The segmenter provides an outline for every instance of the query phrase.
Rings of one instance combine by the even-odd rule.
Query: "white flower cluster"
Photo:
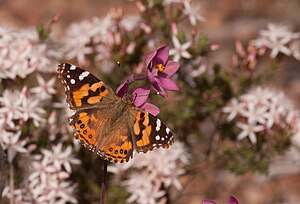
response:
[[[17,152],[22,153],[28,152],[25,146],[27,143],[27,139],[21,139],[22,134],[21,129],[22,124],[30,120],[31,120],[36,127],[45,121],[43,117],[45,113],[44,109],[41,108],[41,104],[38,98],[28,94],[26,86],[20,91],[16,90],[12,91],[7,89],[6,88],[1,96],[0,94],[0,144],[2,149],[7,151],[8,159],[10,164],[15,157]]]
[[[140,20],[138,16],[128,16],[121,19],[123,20],[117,21],[113,17],[120,15],[118,10],[113,10],[103,18],[94,17],[94,18],[82,21],[78,23],[74,23],[68,28],[62,41],[62,51],[65,55],[67,59],[76,59],[80,64],[84,64],[87,56],[92,53],[96,53],[95,59],[97,63],[102,63],[102,67],[104,72],[110,72],[115,64],[111,60],[112,51],[109,49],[113,49],[113,45],[121,45],[121,31],[118,31],[117,26],[118,26],[127,32],[131,32],[135,27],[139,25]],[[136,43],[130,43],[126,49],[126,51],[129,55]]]
[[[20,91],[16,90],[10,91],[12,90],[5,89],[3,93],[0,97],[0,117],[4,118],[5,121],[7,125],[11,128],[17,128],[15,127],[21,124],[16,124],[15,125],[14,121],[19,120],[19,123],[22,123],[27,121],[32,118],[34,124],[38,127],[40,123],[44,122],[42,115],[46,112],[41,108],[41,104],[39,99],[34,96],[28,94],[27,92],[27,88],[25,87]]]
[[[229,121],[236,119],[238,127],[242,130],[237,138],[241,140],[248,136],[252,144],[256,144],[257,140],[257,134],[270,129],[274,128],[276,126],[282,128],[284,128],[292,134],[297,131],[297,124],[299,120],[299,114],[297,110],[295,110],[290,102],[284,95],[282,92],[273,91],[272,89],[258,87],[251,90],[237,99],[232,99],[228,105],[228,106],[223,108],[223,111],[228,114],[227,119]]]
[[[91,19],[82,21],[78,23],[74,23],[69,26],[62,41],[63,46],[62,49],[63,53],[65,54],[67,59],[71,59],[76,58],[79,63],[83,64],[85,60],[85,56],[92,53],[94,51],[93,46],[98,43],[107,31],[108,30],[111,19],[108,15],[106,18],[102,19],[95,17]]]
[[[55,88],[56,77],[52,77],[55,72],[58,62],[56,60],[63,56],[56,50],[58,44],[49,38],[41,42],[35,29],[17,31],[4,27],[0,27],[0,79],[1,83],[0,104],[0,147],[4,150],[11,169],[14,170],[15,166],[24,165],[24,161],[30,161],[26,168],[21,168],[20,181],[21,188],[15,190],[12,184],[4,190],[3,195],[8,197],[12,194],[15,195],[11,199],[18,203],[77,203],[76,199],[72,196],[75,186],[67,180],[71,172],[71,168],[70,164],[79,164],[78,160],[73,158],[71,154],[73,150],[69,145],[64,151],[61,144],[53,146],[52,150],[42,150],[42,154],[38,155],[31,154],[36,147],[35,142],[40,139],[41,132],[50,134],[48,142],[53,140],[60,134],[59,142],[62,143],[67,140],[60,139],[65,136],[69,135],[67,131],[61,132],[62,127],[57,125],[57,121],[50,123],[50,117],[47,121],[48,111],[58,112],[61,107],[57,109],[53,104],[52,100],[57,92]],[[67,115],[59,114],[58,117],[65,116],[64,128],[68,127],[67,124]],[[10,179],[14,181],[14,175],[10,172]],[[50,138],[52,132],[54,136],[52,140]],[[20,152],[20,157],[15,156]],[[12,182],[14,185],[18,182]]]
[[[252,42],[257,48],[267,48],[271,50],[271,55],[270,53],[271,58],[275,58],[279,53],[281,53],[288,56],[293,56],[295,59],[300,60],[300,33],[296,33],[291,31],[291,30],[288,26],[275,24],[270,23],[269,25],[268,23],[268,28],[269,29],[260,31],[260,37]]]
[[[197,4],[191,4],[191,0],[164,0],[163,3],[163,4],[167,6],[167,5],[174,4],[182,4],[183,8],[183,14],[190,19],[189,20],[189,21],[192,26],[196,26],[197,22],[198,21],[203,22],[206,20],[204,16],[201,15],[201,10],[199,5]]]
[[[32,156],[32,160],[29,166],[29,173],[28,178],[25,179],[26,182],[22,182],[24,187],[14,190],[14,195],[15,203],[21,203],[23,204],[30,203],[49,204],[58,203],[62,204],[67,203],[77,203],[77,199],[73,196],[73,192],[76,186],[67,180],[70,176],[71,170],[71,164],[80,164],[79,160],[74,158],[72,154],[72,146],[67,146],[64,150],[61,143],[59,144],[52,146],[52,150],[42,149],[42,154],[37,154]],[[9,197],[11,196],[9,187],[6,187],[1,195],[4,197]]]
[[[189,155],[183,145],[183,144],[177,141],[175,144],[168,149],[156,149],[146,154],[136,154],[132,160],[125,164],[114,164],[114,166],[109,166],[108,171],[115,173],[117,175],[129,171],[129,167],[135,170],[135,172],[130,173],[128,178],[122,184],[131,195],[127,200],[128,203],[151,204],[157,203],[157,200],[161,199],[166,193],[166,189],[173,185],[177,190],[181,190],[182,186],[178,179],[182,175],[185,173],[184,166],[189,163]]]
[[[14,30],[4,27],[0,27],[0,79],[15,79],[16,77],[25,78],[30,74],[36,70],[44,72],[54,72],[56,66],[54,65],[57,61],[59,54],[55,48],[51,48],[44,42],[40,42],[37,33],[34,29],[14,31]],[[55,43],[50,44],[53,46]]]

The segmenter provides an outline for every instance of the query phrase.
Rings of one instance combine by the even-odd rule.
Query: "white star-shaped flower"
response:
[[[256,144],[257,141],[256,134],[254,133],[259,132],[265,129],[264,126],[260,125],[256,125],[252,123],[247,123],[247,124],[239,122],[238,124],[237,122],[237,126],[242,129],[241,133],[236,137],[240,140],[241,140],[247,137],[249,137],[250,140],[252,144]]]
[[[170,55],[172,55],[174,56],[173,60],[177,62],[179,61],[181,57],[188,59],[190,59],[192,57],[190,53],[186,50],[191,46],[191,41],[189,41],[183,44],[181,44],[176,36],[173,36],[172,39],[174,46],[174,48],[170,50]]]
[[[191,24],[191,25],[195,26],[197,22],[197,21],[201,21],[204,22],[205,20],[205,16],[204,18],[201,14],[200,16],[200,10],[199,6],[195,5],[192,6],[189,0],[185,0],[183,3],[184,7],[183,13],[187,16],[188,16],[189,20]]]
[[[38,74],[36,77],[39,85],[36,87],[30,89],[31,94],[32,93],[35,93],[37,97],[38,97],[43,100],[43,99],[47,99],[49,98],[56,93],[56,90],[53,88],[56,78],[54,77],[49,80],[45,80]]]
[[[265,47],[270,49],[271,51],[271,55],[270,53],[271,58],[275,58],[279,53],[281,53],[288,56],[293,55],[297,59],[298,57],[297,52],[298,50],[294,48],[291,48],[292,43],[296,40],[300,38],[300,34],[292,32],[287,26],[283,25],[272,24],[268,24],[268,28],[269,29],[260,31],[260,37],[257,39],[253,41],[254,45],[258,48],[260,48]]]
[[[243,109],[243,104],[238,101],[238,100],[234,98],[235,99],[232,99],[229,105],[223,108],[223,112],[225,113],[229,113],[228,114],[227,120],[229,121],[232,121]]]

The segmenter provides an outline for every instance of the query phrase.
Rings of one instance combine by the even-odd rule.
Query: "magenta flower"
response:
[[[203,199],[202,204],[217,204],[217,203],[213,201],[204,200]]]
[[[227,204],[239,204],[238,200],[233,196],[230,196]],[[212,201],[203,200],[202,203],[203,204],[218,204],[216,202]]]
[[[146,86],[141,86],[134,89],[131,94],[133,98],[133,105],[147,111],[151,114],[155,116],[160,112],[159,108],[152,104],[145,101],[148,99],[150,92],[150,88]],[[124,95],[128,93],[128,89],[130,84],[131,83],[127,81],[123,83],[117,88],[116,93],[119,97],[123,97]]]
[[[127,92],[128,94],[128,89],[131,83],[127,80],[127,81],[122,83],[117,87],[116,91],[116,95],[122,98]]]
[[[150,88],[145,86],[141,86],[133,90],[132,94],[134,98],[133,105],[134,103],[134,106],[138,107],[147,111],[151,114],[155,116],[159,114],[160,111],[159,108],[152,104],[147,102],[146,101],[149,96],[150,92]]]
[[[169,56],[169,47],[165,45],[150,53],[149,53],[145,59],[145,61],[147,69],[147,75],[150,82],[157,92],[163,96],[167,96],[165,89],[172,91],[178,91],[179,89],[175,82],[168,77],[170,77],[176,73],[179,68],[179,63],[178,63],[174,61],[170,61],[168,60]]]
[[[179,89],[175,82],[169,78],[176,73],[179,68],[179,63],[172,61],[168,61],[169,53],[169,47],[165,45],[147,55],[145,59],[146,66],[147,70],[147,73],[142,73],[138,75],[134,75],[130,76],[127,80],[118,86],[116,93],[119,97],[126,97],[129,92],[129,86],[135,81],[148,79],[156,91],[163,96],[167,96],[165,90],[178,91]],[[141,86],[133,90],[131,94],[130,94],[133,98],[133,105],[140,108],[145,110],[155,116],[159,113],[159,108],[147,102],[146,101],[149,96],[150,92],[150,88],[145,86]]]

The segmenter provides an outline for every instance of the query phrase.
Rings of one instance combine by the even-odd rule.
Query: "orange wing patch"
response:
[[[136,151],[145,153],[154,149],[155,148],[161,148],[159,147],[167,148],[171,145],[173,144],[174,140],[173,134],[172,133],[168,127],[163,123],[161,121],[159,118],[153,116],[147,112],[137,109],[132,109],[131,112],[135,117],[133,117],[132,120],[134,118],[134,122],[132,126],[133,132],[132,130],[133,136],[133,143]]]
[[[93,83],[91,87],[89,84],[87,84],[83,85],[79,90],[75,91],[72,93],[72,97],[74,102],[77,107],[80,107],[86,102],[91,105],[98,103],[99,103],[100,100],[109,93],[108,89],[107,89],[103,83],[103,82],[99,81],[101,82]]]
[[[72,127],[77,129],[77,130],[74,135],[76,139],[80,140],[84,145],[94,145],[96,142],[96,135],[95,130],[92,129],[95,123],[96,123],[96,119],[94,115],[92,114],[90,115],[85,112],[81,112],[79,115],[77,120],[76,123],[72,121],[73,122]]]
[[[108,146],[105,146],[100,149],[100,154],[106,158],[106,159],[111,160],[116,163],[119,162],[124,163],[122,162],[126,162],[129,160],[131,152],[132,152],[132,143],[126,139],[128,139],[128,137],[126,136],[120,136],[121,141],[122,139],[122,144],[120,145],[113,143]]]
[[[136,145],[139,147],[141,147],[146,146],[150,144],[150,139],[149,139],[152,129],[151,125],[149,123],[149,116],[147,112],[138,112],[136,118],[134,125],[134,131],[135,135],[142,137],[136,141]],[[141,130],[142,128],[142,132]]]

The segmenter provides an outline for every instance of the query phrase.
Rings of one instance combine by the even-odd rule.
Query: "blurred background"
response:
[[[208,166],[202,163],[198,167],[196,162],[191,171],[199,171],[196,177],[193,173],[180,177],[183,188],[177,200],[171,203],[183,203],[196,204],[205,199],[211,199],[219,203],[226,203],[230,194],[234,195],[241,204],[295,204],[300,203],[300,153],[287,151],[275,156],[271,160],[268,173],[247,172],[241,175],[237,175],[222,167],[222,162]],[[207,58],[212,63],[219,63],[225,68],[231,66],[231,61],[235,48],[235,42],[238,40],[244,43],[256,38],[260,30],[265,29],[269,23],[278,23],[286,25],[296,32],[300,32],[300,0],[267,0],[263,1],[255,0],[225,0],[221,1],[215,0],[193,0],[193,4],[200,5],[202,15],[207,21],[197,24],[197,30],[206,35],[209,42],[220,46],[216,52],[212,52]],[[136,1],[114,0],[103,0],[99,1],[89,0],[61,1],[57,0],[47,1],[33,0],[29,1],[17,0],[0,0],[0,24],[18,29],[33,27],[50,21],[57,14],[61,15],[59,19],[51,28],[53,35],[58,39],[63,37],[69,24],[94,17],[104,17],[113,7],[123,8],[124,15],[140,13],[136,8]],[[263,84],[283,91],[286,96],[292,101],[296,108],[300,110],[300,62],[291,58],[283,58],[279,67]],[[171,194],[176,195],[177,189],[172,189]],[[196,149],[187,150],[196,153]],[[100,176],[91,178],[101,179]],[[188,146],[188,148],[195,148],[195,146]],[[108,178],[113,180],[113,175]],[[168,119],[168,123],[173,119]]]
[[[265,28],[268,23],[280,23],[285,24],[293,28],[294,31],[299,30],[300,23],[299,18],[299,1],[295,0],[279,1],[281,0],[268,0],[264,1],[252,0],[247,1],[239,0],[225,0],[221,2],[214,0],[209,1],[192,1],[201,6],[201,13],[206,17],[207,22],[200,25],[201,32],[205,33],[209,38],[211,42],[222,44],[222,50],[214,54],[211,58],[216,61],[229,64],[229,59],[232,54],[231,50],[234,49],[234,40],[247,41],[257,35],[258,30]],[[115,1],[103,0],[101,2],[93,1],[76,1],[71,4],[59,1],[43,1],[33,0],[29,5],[26,1],[18,0],[11,1],[5,0],[0,0],[0,16],[1,24],[6,25],[12,25],[21,28],[35,27],[36,25],[48,22],[58,12],[61,16],[60,21],[56,23],[53,32],[60,36],[66,27],[71,23],[96,16],[100,17],[105,16],[111,8],[119,7],[123,9],[125,14],[139,14],[133,1],[113,0]],[[282,87],[286,87],[285,93],[294,99],[297,104],[299,95],[298,80],[294,80],[297,76],[298,71],[296,62],[290,62],[284,69],[280,70],[274,75],[276,83],[271,84]]]

